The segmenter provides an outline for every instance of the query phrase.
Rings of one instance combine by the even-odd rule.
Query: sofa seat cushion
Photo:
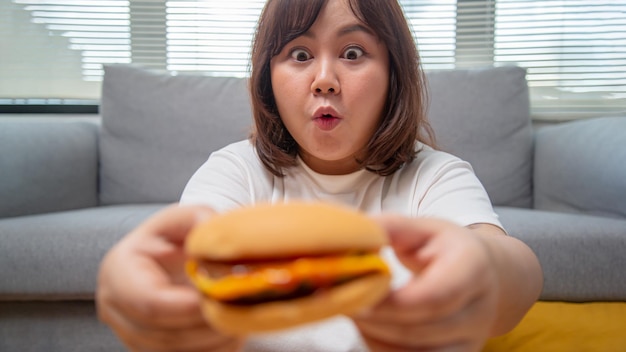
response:
[[[626,302],[600,302],[580,303],[558,302],[544,302],[540,301],[535,304],[520,323],[510,332],[502,336],[491,339],[481,352],[502,352],[571,351],[587,352],[604,351],[626,351],[626,336],[625,332],[626,322]]]
[[[109,327],[98,320],[96,316],[96,307],[94,301],[48,301],[44,302],[28,301],[21,302],[0,302],[0,351],[39,352],[124,352],[128,351]]]
[[[107,250],[123,236],[151,214],[164,207],[161,203],[152,205],[130,205],[87,208],[87,209],[11,218],[0,220],[0,280],[0,300],[21,300],[80,299],[93,297],[99,264]]]
[[[544,273],[544,287],[540,298],[548,300],[580,302],[593,301],[626,301],[626,282],[623,269],[626,267],[626,220],[589,215],[571,214],[504,207],[496,207],[496,211],[509,234],[520,239],[532,248],[540,260]]]

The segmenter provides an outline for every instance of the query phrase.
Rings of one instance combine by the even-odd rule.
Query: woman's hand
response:
[[[212,211],[206,207],[174,205],[169,207],[149,219],[114,246],[105,257],[100,268],[96,298],[99,317],[112,328],[121,340],[133,351],[236,351],[240,343],[236,339],[219,334],[206,323],[201,314],[200,305],[200,297],[194,288],[187,284],[184,274],[184,257],[183,243],[190,228],[199,221],[212,215]]]
[[[528,248],[493,225],[476,225],[469,228],[463,228],[448,222],[432,219],[414,219],[386,216],[378,219],[389,234],[391,244],[399,260],[414,274],[406,285],[394,291],[378,306],[366,314],[354,318],[355,323],[372,351],[479,351],[489,337],[510,329],[519,321],[538,296],[541,285],[541,274],[536,258]]]

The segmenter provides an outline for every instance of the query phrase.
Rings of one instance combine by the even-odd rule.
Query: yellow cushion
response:
[[[552,302],[540,301],[535,304],[516,328],[505,335],[490,339],[482,352],[524,352],[575,351],[579,352],[590,351],[597,352],[626,351],[626,302],[598,302],[584,303]]]

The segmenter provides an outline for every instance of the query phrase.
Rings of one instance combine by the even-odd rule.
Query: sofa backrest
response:
[[[98,202],[97,188],[98,150],[98,123],[83,121],[62,122],[50,119],[35,119],[0,119],[0,218],[20,216],[97,206]]]
[[[175,75],[154,72],[130,65],[113,65],[105,67],[100,111],[102,118],[102,130],[100,142],[100,204],[173,202],[178,200],[186,183],[195,171],[208,157],[211,152],[232,142],[246,138],[250,134],[251,114],[245,79],[236,78],[212,77],[197,75]]]
[[[102,129],[100,144],[100,200],[102,204],[161,202],[177,201],[188,179],[213,151],[232,142],[246,138],[251,130],[251,109],[245,79],[159,73],[128,65],[112,65],[105,67],[101,105]],[[431,98],[429,115],[442,148],[471,162],[495,205],[531,206],[532,136],[528,107],[528,96],[524,69],[515,67],[479,70],[459,70],[427,73]]]
[[[533,131],[530,117],[529,96],[525,70],[519,67],[510,66],[484,69],[438,71],[428,72],[429,92],[430,97],[429,118],[438,139],[439,147],[470,162],[495,205],[525,207],[532,207],[533,141]]]
[[[626,144],[626,117],[622,116],[594,118],[542,127],[536,132],[536,150],[534,166],[534,208],[542,210],[583,214],[590,214],[609,217],[626,218]]]

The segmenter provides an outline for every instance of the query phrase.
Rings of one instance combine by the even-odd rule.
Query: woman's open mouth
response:
[[[315,112],[313,120],[317,127],[324,131],[329,131],[333,129],[340,123],[341,119],[338,115],[339,115],[333,108],[329,107],[322,107]]]
[[[339,124],[340,120],[340,119],[332,115],[323,115],[323,116],[315,118],[314,121],[319,128],[325,131],[327,131],[331,130]]]

